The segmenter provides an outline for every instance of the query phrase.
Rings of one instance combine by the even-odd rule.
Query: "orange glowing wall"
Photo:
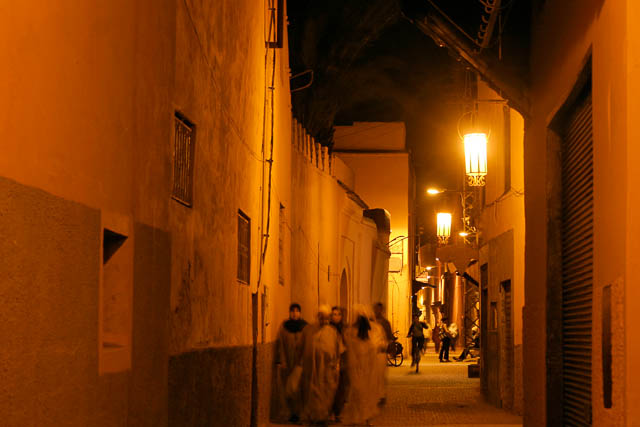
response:
[[[634,358],[637,348],[638,302],[636,280],[638,275],[637,244],[640,231],[636,216],[638,172],[635,165],[640,157],[637,147],[637,117],[639,42],[640,34],[635,23],[639,12],[637,2],[632,0],[590,0],[575,4],[559,1],[547,2],[535,12],[531,62],[530,116],[525,125],[525,203],[526,215],[524,353],[525,424],[536,425],[555,422],[548,410],[546,382],[548,355],[546,351],[547,339],[547,290],[551,285],[546,268],[549,255],[547,223],[551,215],[549,183],[557,172],[549,166],[550,122],[569,96],[587,62],[591,57],[594,153],[594,242],[592,356],[592,405],[594,425],[636,425],[640,420],[640,410],[636,403],[640,397],[639,373]],[[603,398],[602,353],[602,324],[603,288],[609,284],[612,290],[612,359],[612,408],[605,408]]]

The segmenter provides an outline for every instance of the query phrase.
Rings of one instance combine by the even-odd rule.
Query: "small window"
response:
[[[280,203],[279,216],[279,279],[279,283],[284,286],[285,280],[285,248],[286,228],[285,207]]]
[[[249,285],[250,275],[250,218],[241,211],[238,211],[238,254],[237,277],[238,281]]]
[[[174,135],[173,174],[173,181],[172,198],[181,203],[187,206],[192,206],[193,181],[194,147],[195,143],[195,126],[178,112],[175,112]]]

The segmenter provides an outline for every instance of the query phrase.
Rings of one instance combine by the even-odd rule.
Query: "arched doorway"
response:
[[[340,298],[339,302],[340,306],[345,309],[345,319],[348,323],[349,319],[348,312],[349,314],[348,288],[348,281],[346,271],[344,268],[341,275],[340,286]]]

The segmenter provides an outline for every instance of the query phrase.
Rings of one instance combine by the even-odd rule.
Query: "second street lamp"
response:
[[[451,233],[451,221],[452,217],[451,213],[446,213],[440,212],[442,213],[437,213],[437,235],[438,239],[441,244],[445,244],[447,243]]]

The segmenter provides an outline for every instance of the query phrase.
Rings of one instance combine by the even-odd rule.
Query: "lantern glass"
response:
[[[470,186],[481,186],[485,185],[485,178],[487,174],[487,136],[483,133],[472,133],[464,135],[465,161],[467,178]]]
[[[441,243],[446,243],[450,237],[451,231],[451,223],[452,215],[449,213],[437,213],[437,236]]]

